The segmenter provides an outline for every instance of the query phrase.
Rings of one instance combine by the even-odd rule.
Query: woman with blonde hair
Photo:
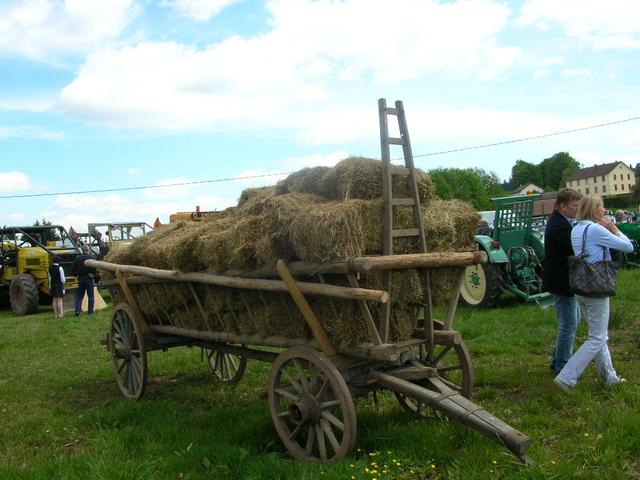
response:
[[[624,378],[618,376],[613,366],[608,345],[609,297],[594,298],[575,295],[586,313],[588,328],[588,337],[584,344],[576,351],[554,379],[554,383],[565,391],[574,387],[589,363],[594,359],[598,374],[608,386],[627,382]],[[581,199],[577,215],[578,223],[572,230],[571,239],[574,253],[577,257],[583,253],[583,234],[584,236],[584,251],[587,255],[585,260],[590,263],[595,263],[604,259],[611,260],[609,249],[613,248],[625,252],[630,252],[634,249],[631,242],[605,214],[603,202],[600,197],[586,196]]]

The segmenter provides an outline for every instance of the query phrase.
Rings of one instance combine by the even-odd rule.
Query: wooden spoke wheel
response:
[[[109,349],[111,354],[113,367],[118,386],[125,397],[138,400],[144,392],[147,378],[147,359],[142,330],[132,308],[127,303],[120,303],[114,308],[108,339]]]
[[[458,392],[466,398],[471,399],[474,383],[474,373],[470,355],[465,345],[463,341],[458,345],[435,345],[431,359],[426,360],[426,352],[421,351],[420,358],[414,361],[419,365],[423,365],[437,368],[439,379],[450,388]],[[424,403],[399,393],[394,394],[402,407],[409,412],[419,417],[427,416],[431,409]],[[413,383],[429,388],[430,383],[426,380],[418,380]],[[434,320],[434,327],[437,331],[443,328],[442,322]]]
[[[268,394],[270,409],[276,430],[286,448],[295,459],[327,463],[339,460],[351,452],[355,443],[356,435],[356,415],[353,400],[344,378],[333,364],[318,352],[307,348],[294,348],[280,354],[275,360],[270,374]]]
[[[229,353],[222,352],[215,350],[207,350],[207,358],[210,369],[218,381],[229,385],[233,385],[240,381],[246,369],[247,363],[247,358],[245,357]]]

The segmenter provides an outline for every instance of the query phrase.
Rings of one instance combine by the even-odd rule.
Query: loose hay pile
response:
[[[273,266],[278,258],[319,263],[365,255],[380,255],[383,248],[383,214],[381,161],[350,157],[332,168],[318,167],[294,173],[273,187],[244,190],[237,205],[213,220],[197,223],[182,222],[164,227],[150,236],[139,238],[125,251],[115,252],[106,257],[109,262],[188,272],[199,271],[251,270],[265,266]],[[192,293],[186,284],[132,285],[141,308],[150,323],[171,325],[186,328],[239,334],[311,339],[312,335],[299,311],[288,295],[201,285],[194,287],[207,315],[205,319],[194,302]],[[465,202],[434,200],[434,191],[429,175],[418,169],[418,184],[429,251],[460,251],[474,248],[473,238],[479,218],[477,212]],[[342,349],[370,340],[359,305],[356,301],[330,300],[326,297],[307,297],[313,310],[337,348]],[[391,340],[408,339],[414,326],[417,309],[423,297],[419,273],[413,269],[393,273],[391,332]],[[453,286],[453,275],[447,270],[431,271],[433,301],[441,300]],[[383,275],[376,273],[359,277],[360,287],[384,290]],[[413,228],[411,208],[396,209],[396,228]],[[394,253],[412,253],[417,251],[415,240],[405,239],[394,243]],[[344,275],[325,275],[324,280],[328,284],[348,286]],[[367,303],[376,323],[381,312],[381,304]],[[407,195],[404,187],[397,178],[394,184],[394,196]],[[301,281],[319,281],[318,277],[305,277]],[[117,301],[123,299],[120,291],[113,291]]]

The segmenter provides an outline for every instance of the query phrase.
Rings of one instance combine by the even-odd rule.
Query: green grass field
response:
[[[325,466],[295,462],[289,458],[274,429],[266,401],[258,396],[268,380],[269,364],[251,362],[243,380],[234,389],[215,383],[199,349],[182,348],[149,354],[149,383],[144,397],[138,402],[124,400],[116,385],[108,354],[99,341],[104,338],[110,321],[110,308],[91,317],[54,319],[50,308],[30,317],[14,317],[9,311],[0,312],[0,479],[238,479],[384,479],[587,478],[600,479],[640,478],[640,300],[638,296],[639,272],[620,273],[618,296],[613,299],[610,343],[615,367],[630,383],[609,390],[597,380],[594,367],[590,366],[575,391],[567,395],[553,385],[549,362],[555,338],[555,309],[543,309],[508,299],[500,310],[480,311],[460,309],[454,326],[463,333],[477,373],[474,400],[498,417],[531,437],[534,466],[525,466],[500,446],[476,432],[436,415],[420,422],[402,410],[390,393],[380,396],[377,406],[371,398],[357,400],[358,432],[355,452],[338,464]],[[579,346],[585,339],[584,323],[577,341]]]

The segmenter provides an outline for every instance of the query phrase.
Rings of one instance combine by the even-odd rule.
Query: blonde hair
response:
[[[599,208],[601,201],[601,197],[597,196],[583,196],[579,204],[579,208],[577,214],[577,220],[590,220],[596,222],[599,220],[596,216],[597,209]]]

